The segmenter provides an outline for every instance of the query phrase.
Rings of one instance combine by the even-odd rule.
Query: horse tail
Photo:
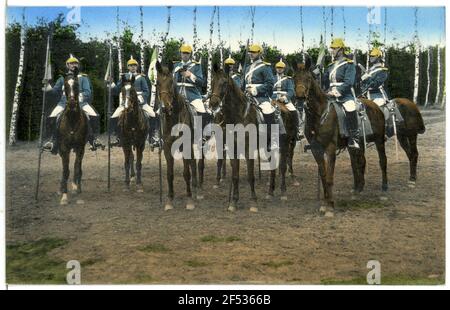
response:
[[[421,116],[420,110],[417,115],[418,129],[418,133],[421,134],[425,133],[425,127],[422,115]]]

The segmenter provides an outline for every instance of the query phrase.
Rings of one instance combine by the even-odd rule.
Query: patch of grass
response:
[[[93,265],[97,263],[105,261],[103,258],[90,258],[86,260],[81,262],[80,263],[81,268]]]
[[[444,278],[428,278],[424,277],[404,276],[387,276],[385,277],[381,276],[381,285],[441,285],[445,284]],[[347,280],[342,280],[326,279],[321,281],[321,284],[328,285],[368,285],[366,278],[360,277],[362,278],[355,278]]]
[[[67,240],[55,238],[45,238],[41,240],[10,244],[6,245],[6,274],[8,283],[21,284],[66,284],[66,275],[68,271],[66,268],[66,261],[51,259],[48,254],[50,251],[68,244]]]
[[[169,249],[162,244],[157,243],[153,243],[151,244],[150,244],[140,247],[139,250],[144,252],[161,253],[166,253],[170,251]]]
[[[372,200],[363,201],[361,200],[340,200],[336,202],[336,206],[338,209],[347,210],[366,209],[383,208],[387,206],[386,204],[380,201]]]
[[[262,263],[262,265],[267,267],[274,268],[278,268],[280,267],[293,265],[293,262],[288,260],[284,260],[286,261],[271,261]]]
[[[197,259],[191,259],[193,260],[189,260],[184,262],[186,266],[197,268],[195,267],[204,267],[210,264],[208,264],[208,263],[196,260]]]
[[[220,237],[213,235],[206,235],[199,240],[202,242],[218,243],[222,242],[229,243],[242,240],[239,237],[235,236]]]

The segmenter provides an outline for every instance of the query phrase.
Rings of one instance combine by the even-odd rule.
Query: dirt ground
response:
[[[380,201],[381,176],[376,150],[370,147],[367,154],[369,164],[365,192],[359,200],[351,200],[350,192],[352,180],[349,158],[346,152],[338,156],[335,178],[335,193],[337,208],[334,218],[326,218],[318,215],[316,165],[310,153],[301,153],[297,146],[294,167],[300,186],[296,187],[288,182],[288,202],[280,202],[278,189],[274,200],[265,201],[267,172],[257,186],[259,213],[250,213],[246,204],[250,195],[244,171],[241,167],[241,208],[235,213],[227,213],[228,178],[221,188],[214,189],[215,161],[206,161],[205,199],[197,202],[195,211],[185,210],[185,187],[181,172],[181,162],[176,163],[175,188],[176,192],[175,209],[166,211],[159,205],[158,154],[145,151],[143,173],[144,193],[123,192],[122,151],[116,148],[112,153],[112,193],[107,193],[107,151],[87,152],[83,164],[83,193],[78,197],[70,195],[70,205],[60,207],[58,191],[61,168],[60,158],[47,153],[43,155],[40,200],[35,204],[33,197],[36,178],[37,152],[35,143],[23,143],[7,150],[6,172],[7,242],[7,275],[9,283],[65,283],[66,261],[77,260],[81,262],[82,284],[124,283],[179,284],[336,284],[365,283],[368,260],[378,260],[381,265],[381,282],[385,284],[437,284],[445,281],[445,111],[429,110],[423,112],[427,130],[419,139],[418,181],[415,190],[408,187],[409,166],[405,153],[401,150],[396,161],[394,140],[387,141],[389,190],[387,201]],[[32,250],[46,242],[53,243],[35,257]],[[76,204],[77,199],[83,199],[85,204]],[[164,194],[167,189],[164,176]]]

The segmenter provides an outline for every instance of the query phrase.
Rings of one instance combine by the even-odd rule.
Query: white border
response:
[[[185,290],[210,290],[214,289],[227,290],[245,289],[250,290],[295,290],[302,289],[307,290],[316,289],[323,290],[346,289],[379,290],[393,289],[430,290],[450,289],[449,280],[450,273],[448,259],[450,251],[448,244],[450,234],[446,228],[446,285],[438,286],[393,286],[327,285],[82,285],[78,286],[50,285],[9,285],[7,289],[41,289],[48,290],[52,289],[63,290],[106,289],[119,290],[141,289],[164,290],[178,289]],[[164,6],[168,5],[181,6],[197,5],[202,6],[220,5],[225,6],[235,6],[258,5],[269,6],[273,5],[282,6],[296,6],[300,5],[309,6],[343,6],[335,0],[323,0],[319,1],[307,0],[298,1],[286,0],[271,1],[231,0],[218,1],[198,0],[194,1],[190,0],[147,1],[141,0],[115,0],[113,6],[133,6],[137,5],[156,6]],[[5,120],[5,112],[0,114],[0,129],[2,133],[0,137],[0,227],[0,289],[5,289],[5,179],[5,145],[6,141]],[[356,0],[346,0],[344,6],[434,6],[445,6],[447,11],[447,1],[439,0],[434,1],[412,0],[406,1],[368,0],[363,3]],[[0,23],[1,27],[0,57],[3,65],[0,66],[0,77],[2,81],[0,97],[0,111],[6,111],[3,107],[5,100],[5,65],[5,14],[6,0],[4,0],[4,5],[1,9]],[[59,0],[16,0],[9,0],[6,5],[13,6],[65,6],[69,3],[64,3]],[[77,0],[77,6],[110,6],[107,2],[99,0]],[[445,183],[446,195],[449,191],[449,185],[447,181],[449,178],[447,150],[446,148],[446,178]],[[447,52],[445,57],[447,66],[446,75],[446,82],[450,81],[449,67],[450,63],[450,53]],[[450,144],[450,129],[446,125],[446,147]],[[449,21],[446,17],[446,42],[449,42]],[[447,211],[448,199],[447,194],[445,198],[446,206],[446,223],[448,223],[449,215]],[[445,113],[447,120],[450,113],[448,108]]]

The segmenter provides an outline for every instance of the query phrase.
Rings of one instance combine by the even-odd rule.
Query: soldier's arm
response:
[[[292,79],[290,78],[287,79],[288,84],[287,89],[287,96],[289,100],[294,101],[295,93],[294,83]]]
[[[142,94],[144,98],[144,102],[147,103],[150,93],[149,87],[146,78],[145,80],[145,76],[142,76],[141,79],[141,86]]]
[[[60,76],[52,88],[48,88],[48,91],[50,94],[55,96],[61,94],[62,92],[62,88],[64,84],[64,78]]]
[[[196,65],[190,70],[191,72],[191,76],[186,80],[189,82],[194,84],[198,87],[202,87],[204,82],[203,77],[201,66],[202,65]]]
[[[86,77],[85,77],[81,79],[82,83],[81,84],[81,92],[83,96],[83,100],[90,103],[92,100],[92,89],[91,84],[88,78]]]
[[[268,94],[270,98],[271,97],[273,93],[274,81],[274,77],[270,68],[270,66],[265,66],[264,70],[262,72],[264,80],[264,84],[258,87],[257,88],[257,96]]]
[[[339,86],[337,86],[337,89],[340,94],[342,94],[350,92],[351,88],[354,84],[355,83],[356,69],[354,65],[350,64],[351,65],[346,65],[344,76],[343,84]]]
[[[367,87],[372,88],[377,88],[384,84],[388,76],[388,74],[386,70],[385,70],[377,72],[372,78],[367,79]]]
[[[322,80],[321,81],[322,85],[322,89],[329,89],[330,85],[329,74],[329,69],[327,69],[322,76]]]

